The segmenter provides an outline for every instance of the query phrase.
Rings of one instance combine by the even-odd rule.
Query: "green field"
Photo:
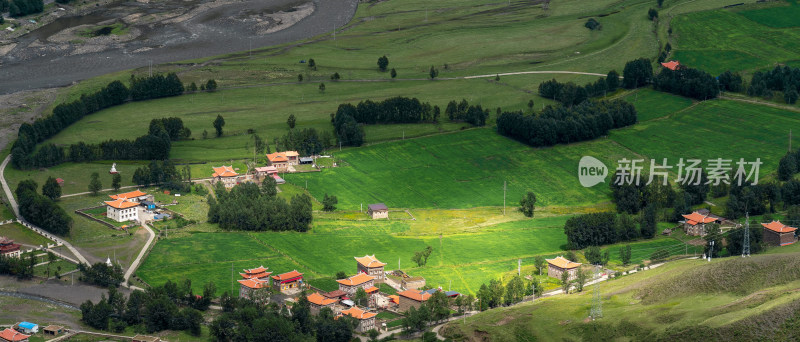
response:
[[[775,7],[764,9],[736,12],[728,10],[717,10],[691,13],[675,17],[671,23],[674,32],[677,36],[677,42],[672,43],[676,49],[671,58],[679,60],[682,64],[702,69],[715,76],[727,70],[736,71],[752,71],[773,66],[774,64],[795,60],[800,49],[800,30],[797,26],[797,5],[789,7]],[[795,23],[791,28],[789,23]]]
[[[508,308],[487,311],[466,319],[465,325],[460,319],[440,329],[443,336],[458,340],[480,339],[490,341],[533,340],[633,340],[641,341],[702,340],[700,336],[717,340],[789,340],[797,336],[798,322],[793,318],[800,295],[796,290],[800,282],[797,271],[787,272],[782,271],[785,263],[796,264],[798,254],[794,253],[746,258],[719,259],[709,264],[699,260],[684,260],[671,262],[661,267],[599,284],[603,317],[596,320],[586,319],[591,309],[593,286],[579,294],[550,297]]]
[[[627,101],[633,104],[637,111],[638,121],[642,122],[662,118],[666,116],[682,110],[692,105],[692,100],[690,99],[668,93],[660,92],[649,89],[641,89],[622,97]]]

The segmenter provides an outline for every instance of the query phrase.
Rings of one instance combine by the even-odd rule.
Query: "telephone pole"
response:
[[[750,246],[749,225],[749,213],[746,213],[746,220],[744,232],[742,257],[749,257],[750,255]]]

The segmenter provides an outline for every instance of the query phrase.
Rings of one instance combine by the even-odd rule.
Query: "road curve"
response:
[[[89,264],[86,258],[82,255],[69,243],[62,239],[44,231],[40,228],[33,225],[24,220],[19,214],[18,205],[4,177],[4,171],[11,159],[9,154],[0,165],[0,182],[4,191],[15,214],[23,225],[35,231],[40,234],[44,235],[58,244],[62,244],[77,258],[80,263]]]

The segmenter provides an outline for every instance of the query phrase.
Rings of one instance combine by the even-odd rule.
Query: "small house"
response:
[[[271,153],[266,155],[271,165],[275,167],[279,170],[283,170],[284,171],[288,170],[289,166],[295,165],[299,165],[299,153],[296,151],[285,151],[283,152],[279,152]]]
[[[366,255],[363,257],[354,257],[357,262],[357,273],[364,273],[373,277],[379,282],[382,282],[385,277],[384,268],[386,264],[381,262],[373,255]]]
[[[43,330],[44,334],[49,335],[56,336],[60,334],[64,331],[64,327],[62,326],[54,325],[50,325],[42,329]]]
[[[573,262],[561,256],[559,256],[553,259],[546,259],[548,266],[548,276],[560,280],[564,272],[568,272],[568,281],[571,281],[577,278],[577,272],[581,264],[579,263]]]
[[[299,158],[299,164],[313,164],[313,158],[309,157],[303,157]]]
[[[431,296],[431,294],[423,291],[413,290],[405,290],[396,294],[399,296],[399,311],[404,312],[414,306],[418,310],[422,303],[428,300]]]
[[[374,219],[387,218],[388,220],[388,207],[383,203],[377,203],[375,204],[369,204],[368,207],[368,214]]]
[[[694,211],[690,214],[686,215],[681,215],[686,219],[681,222],[687,235],[698,236],[706,236],[706,225],[714,223],[721,223],[722,219],[718,217],[707,212]]]
[[[21,249],[21,245],[16,243],[12,240],[6,237],[0,237],[0,255],[7,257],[11,257],[18,258],[20,257],[22,252]]]
[[[0,341],[9,342],[27,342],[30,336],[13,329],[7,328],[0,332]]]
[[[114,195],[109,195],[110,198],[115,200],[119,199],[123,199],[132,202],[138,203],[143,201],[147,201],[149,199],[149,195],[137,189],[137,190],[125,193],[118,194]]]
[[[293,271],[278,275],[272,276],[274,289],[283,293],[292,292],[301,288],[303,283],[303,274],[293,269]]]
[[[344,292],[340,290],[336,290],[322,294],[324,297],[337,300],[337,301],[341,300],[347,296],[347,293]]]
[[[39,325],[29,322],[21,322],[17,324],[17,330],[25,334],[35,334],[39,332]]]
[[[355,330],[360,333],[364,333],[370,330],[375,329],[375,317],[378,315],[375,313],[362,310],[354,306],[346,310],[341,311],[341,315],[348,315],[357,319],[358,320],[358,324]]]
[[[374,280],[375,278],[371,276],[364,273],[359,273],[351,277],[345,279],[337,280],[339,284],[339,290],[343,291],[349,296],[354,296],[357,290],[360,288],[364,289],[365,291],[369,288],[374,287]]]
[[[239,174],[234,170],[232,166],[223,166],[217,167],[211,167],[215,171],[212,175],[212,183],[222,182],[225,188],[231,188],[235,186],[239,183]]]
[[[680,65],[679,61],[676,61],[672,60],[674,61],[662,62],[661,65],[665,68],[674,71],[678,69],[680,66]]]
[[[310,303],[310,309],[312,314],[317,315],[322,308],[330,308],[332,311],[334,305],[338,300],[326,297],[316,292],[306,297]]]
[[[263,179],[269,176],[276,175],[277,175],[278,171],[276,167],[274,166],[265,166],[261,167],[257,167],[254,169],[254,173],[257,179]]]
[[[56,181],[58,185],[63,187],[65,181],[61,178],[56,178]]]
[[[243,298],[253,300],[257,300],[263,297],[257,294],[260,291],[265,291],[269,289],[269,281],[256,278],[239,280],[238,281],[240,284],[240,289],[239,298]]]
[[[797,241],[796,234],[797,228],[787,226],[779,221],[773,221],[769,223],[761,223],[764,228],[763,233],[763,241],[769,245],[774,246],[784,246],[795,243]]]

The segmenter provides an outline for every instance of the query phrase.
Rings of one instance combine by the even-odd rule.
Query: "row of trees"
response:
[[[219,223],[220,228],[227,230],[282,231],[307,231],[312,221],[312,207],[311,198],[305,194],[295,195],[289,203],[277,196],[276,184],[273,178],[267,177],[260,186],[254,183],[245,183],[235,186],[229,193],[219,181],[215,187],[216,199],[212,194],[207,195],[209,207],[208,218],[209,223]]]
[[[719,90],[717,79],[707,72],[697,69],[681,66],[675,70],[671,70],[663,67],[654,80],[654,89],[661,91],[668,92],[700,100],[712,99],[717,97]]]
[[[296,130],[292,129],[285,135],[276,141],[277,145],[283,150],[293,150],[297,151],[302,155],[314,155],[319,154],[323,151],[333,146],[332,144],[333,138],[330,132],[325,130],[320,133],[314,128],[307,128],[300,130]]]
[[[151,333],[168,329],[175,330],[185,330],[195,336],[200,336],[203,319],[201,311],[207,310],[211,302],[215,298],[216,286],[210,282],[205,285],[202,296],[197,296],[193,293],[190,279],[179,285],[170,281],[161,286],[153,287],[145,291],[134,290],[127,299],[114,287],[109,288],[108,298],[104,295],[99,302],[95,303],[88,300],[81,305],[82,321],[95,329],[122,332],[128,326],[135,326],[134,330],[141,330]]]
[[[18,258],[4,255],[0,255],[0,275],[8,275],[15,276],[20,279],[28,279],[34,276],[34,266],[37,262],[36,258],[33,254],[29,254],[27,257]]]
[[[121,104],[130,98],[134,100],[142,100],[158,97],[179,95],[184,88],[175,74],[164,76],[159,74],[149,77],[139,77],[131,76],[131,91],[121,81],[114,81],[96,92],[82,95],[79,99],[56,106],[51,116],[38,119],[32,124],[23,123],[18,130],[18,138],[12,146],[12,166],[21,169],[52,166],[65,161],[82,162],[95,159],[165,159],[169,152],[169,141],[190,136],[191,132],[180,124],[181,128],[175,131],[176,118],[159,119],[156,123],[151,122],[150,133],[134,140],[109,140],[97,146],[81,143],[73,144],[68,148],[69,154],[54,145],[44,147],[33,155],[38,143],[48,139],[87,115],[109,107]],[[163,128],[167,135],[166,140],[154,129],[154,125]]]
[[[477,293],[478,309],[482,311],[504,305],[509,305],[520,302],[526,296],[534,294],[539,297],[545,291],[543,286],[536,277],[531,277],[531,281],[516,275],[504,285],[502,281],[497,279],[492,279],[488,284],[482,284]],[[466,298],[471,305],[472,301],[471,298]]]
[[[753,74],[750,84],[747,90],[748,95],[754,96],[773,97],[773,91],[778,91],[783,92],[785,103],[794,104],[798,100],[800,85],[800,68],[792,68],[788,66],[777,66],[773,69],[766,72],[758,71]]]
[[[266,305],[257,304],[250,300],[230,297],[226,292],[220,300],[224,311],[212,321],[209,326],[212,338],[217,341],[285,342],[298,341],[350,342],[354,336],[353,332],[358,323],[356,319],[348,316],[335,317],[331,308],[322,308],[316,317],[311,314],[310,303],[305,296],[301,296],[290,312],[286,308],[274,303]]]
[[[355,105],[348,103],[340,105],[337,110],[336,115],[345,114],[352,116],[356,122],[364,124],[416,123],[427,122],[436,122],[439,114],[438,106],[436,109],[428,103],[422,103],[416,98],[398,97],[395,97],[376,102],[369,100],[362,101]]]
[[[620,86],[619,74],[613,70],[607,74],[606,78],[600,78],[596,81],[592,83],[588,83],[583,86],[579,86],[572,82],[562,83],[554,79],[540,83],[538,90],[540,96],[558,101],[568,106],[579,104],[592,97],[603,96],[608,92],[613,92]]]
[[[32,180],[23,180],[18,185],[15,192],[19,207],[20,215],[29,222],[51,233],[58,235],[68,235],[73,223],[72,218],[59,206],[52,199],[38,193],[38,184]]]
[[[457,104],[455,100],[449,102],[445,110],[445,113],[450,121],[457,122],[466,122],[471,124],[474,126],[484,126],[489,115],[489,109],[484,109],[479,105],[469,105],[465,98],[460,101]],[[434,122],[438,122],[439,112],[438,106],[434,106],[433,113]]]
[[[44,4],[43,0],[11,0],[10,3],[4,0],[8,7],[9,15],[13,17],[17,17],[24,16],[29,14],[38,13],[42,12],[44,8]]]
[[[642,58],[627,62],[623,71],[623,86],[628,89],[632,89],[647,85],[652,82],[653,76],[653,69],[650,60],[645,58]]]
[[[565,234],[567,235],[567,247],[570,249],[580,249],[592,246],[598,246],[636,239],[640,237],[651,238],[655,236],[656,226],[655,212],[654,207],[648,207],[654,209],[650,210],[645,210],[640,221],[640,229],[637,231],[636,221],[632,216],[625,214],[619,215],[609,212],[593,213],[575,216],[567,220],[564,227]]]
[[[337,110],[337,113],[332,116],[332,121],[337,138],[340,144],[346,146],[360,146],[364,143],[365,137],[365,133],[363,127],[358,123],[349,110]],[[352,105],[344,104],[339,107],[348,106],[352,107]]]
[[[120,265],[116,263],[110,266],[103,262],[99,262],[89,266],[82,263],[78,265],[78,269],[81,273],[80,280],[91,284],[103,287],[118,287],[123,282],[124,278],[122,269]]]
[[[587,101],[575,106],[569,107],[563,105],[557,106],[548,106],[538,115],[526,115],[521,112],[503,112],[497,119],[497,129],[499,133],[535,147],[550,146],[560,143],[569,143],[594,139],[607,134],[610,129],[628,126],[637,122],[637,114],[633,105],[623,100],[615,100],[611,101]]]
[[[403,330],[407,333],[411,333],[424,331],[430,323],[439,322],[449,317],[452,300],[446,296],[444,292],[440,291],[435,291],[428,300],[422,303],[419,308],[411,307],[406,313],[405,317],[402,322],[403,326]],[[460,312],[462,307],[472,306],[473,299],[459,296],[457,305]]]

